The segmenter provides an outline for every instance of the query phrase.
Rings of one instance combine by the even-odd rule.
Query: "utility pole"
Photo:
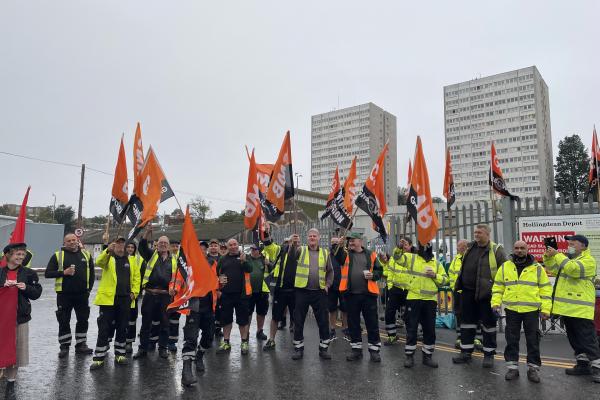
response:
[[[85,168],[85,164],[82,164],[81,169],[80,191],[79,196],[78,214],[77,219],[77,226],[78,228],[82,228],[82,212],[83,200],[84,186]]]

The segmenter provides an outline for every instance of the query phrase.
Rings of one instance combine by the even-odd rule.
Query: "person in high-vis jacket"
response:
[[[128,254],[125,249],[125,238],[119,237],[107,247],[96,259],[96,265],[102,269],[102,275],[94,303],[100,307],[98,322],[98,336],[93,361],[89,370],[96,370],[102,368],[109,349],[109,338],[112,332],[111,325],[115,321],[115,338],[114,342],[115,360],[116,365],[125,365],[129,363],[126,357],[126,341],[130,315],[130,310],[135,307],[135,300],[139,293],[141,277],[136,257]]]
[[[504,355],[508,370],[504,378],[509,381],[518,378],[519,345],[521,326],[524,330],[527,348],[528,379],[536,384],[540,382],[538,370],[541,366],[539,327],[540,312],[543,319],[549,318],[552,301],[552,287],[543,266],[536,262],[533,256],[529,254],[527,244],[523,241],[516,241],[513,247],[513,253],[508,260],[500,266],[494,280],[491,305],[495,313],[499,316],[502,303],[506,311],[506,326],[505,330],[506,344]]]
[[[152,233],[151,227],[148,227],[139,243],[139,253],[146,262],[146,267],[142,281],[142,287],[144,294],[141,307],[142,321],[140,332],[140,343],[134,359],[138,359],[146,357],[151,344],[150,339],[153,321],[160,321],[160,326],[158,342],[160,358],[168,358],[167,345],[168,347],[169,316],[167,312],[167,306],[171,303],[174,292],[169,286],[176,276],[177,260],[170,252],[170,242],[168,237],[164,236],[159,237],[154,251],[149,248],[148,241]]]
[[[425,245],[419,244],[417,254],[411,253],[402,253],[398,263],[410,277],[407,304],[406,328],[407,334],[405,349],[406,360],[403,367],[410,368],[414,367],[414,355],[417,345],[418,326],[421,325],[423,331],[422,358],[423,364],[432,368],[437,368],[439,364],[431,359],[435,348],[436,336],[435,327],[438,292],[439,287],[447,285],[449,281],[445,269],[438,260],[434,258],[431,242]]]
[[[294,349],[293,360],[299,360],[303,358],[304,346],[304,325],[309,306],[311,307],[318,326],[320,340],[319,345],[319,357],[326,360],[331,359],[328,349],[330,340],[327,291],[333,282],[333,271],[328,248],[323,248],[319,246],[320,235],[318,229],[312,228],[307,233],[307,246],[301,246],[294,279],[295,297],[294,320],[294,334],[293,341]]]
[[[332,256],[331,260],[334,273],[334,280],[332,285],[328,291],[328,305],[330,329],[330,339],[333,340],[337,338],[336,328],[338,317],[338,309],[341,314],[342,332],[345,337],[349,338],[349,333],[347,327],[347,312],[345,299],[343,293],[339,290],[341,281],[341,270],[343,263],[338,262],[336,258]],[[337,249],[340,238],[335,236],[331,238],[331,244],[330,251],[333,255]]]
[[[361,313],[366,326],[368,341],[368,349],[371,362],[381,362],[380,351],[381,343],[380,339],[377,306],[377,301],[379,294],[379,288],[377,283],[382,277],[383,269],[377,257],[376,252],[372,252],[363,247],[363,238],[361,234],[354,232],[349,237],[348,250],[342,249],[334,256],[342,266],[339,290],[344,294],[346,300],[348,313],[348,321],[351,340],[351,352],[347,356],[347,361],[356,361],[362,359],[363,355],[362,342]]]
[[[460,295],[461,291],[454,290],[455,284],[461,269],[463,256],[467,249],[469,243],[466,239],[462,239],[457,242],[457,253],[452,260],[448,268],[448,274],[450,283],[449,285],[452,290],[453,298],[453,309],[456,319],[456,337],[455,348],[460,349],[460,320],[461,322],[460,313]]]
[[[181,315],[180,313],[173,311],[169,311],[169,329],[168,350],[173,353],[177,353],[177,345],[179,338],[179,323]],[[170,241],[170,252],[175,259],[179,256],[180,246],[180,241]]]
[[[136,297],[134,307],[130,311],[130,317],[127,330],[126,349],[126,353],[129,354],[133,352],[133,343],[135,342],[137,330],[138,307],[138,297]],[[141,278],[144,274],[146,263],[139,253],[137,251],[137,245],[133,242],[127,242],[125,249],[128,255],[134,257],[136,261],[135,264],[139,271],[139,276],[140,276],[138,293],[141,293]]]
[[[266,316],[268,312],[269,304],[269,288],[265,282],[265,278],[268,274],[265,257],[261,253],[259,248],[255,243],[250,246],[251,251],[250,256],[247,261],[252,267],[250,274],[250,278],[252,290],[252,294],[249,298],[249,322],[251,325],[252,316],[256,311],[256,321],[257,325],[256,332],[256,338],[261,341],[268,339],[263,330]]]
[[[600,351],[594,325],[595,295],[594,280],[596,276],[596,262],[589,249],[589,240],[583,235],[564,236],[568,243],[568,257],[551,247],[547,248],[543,258],[544,264],[548,270],[556,274],[553,299],[552,314],[561,316],[566,328],[568,340],[575,353],[576,359],[576,366],[565,371],[569,375],[593,375],[593,382],[600,383]]]
[[[95,278],[93,257],[81,245],[76,235],[70,233],[64,236],[63,247],[52,255],[45,271],[45,278],[55,278],[55,286],[57,306],[56,316],[59,324],[58,339],[60,347],[59,358],[68,356],[72,338],[70,323],[72,312],[74,309],[77,321],[75,329],[75,353],[88,355],[94,352],[87,345],[88,320],[90,312],[89,301],[89,295],[93,287]]]
[[[384,344],[387,346],[397,343],[398,339],[397,328],[397,318],[398,312],[404,318],[403,308],[405,307],[408,293],[408,284],[411,277],[403,272],[399,263],[400,259],[404,253],[413,253],[417,251],[412,247],[412,242],[409,238],[404,238],[403,246],[395,248],[387,264],[385,272],[387,283],[387,295],[385,313],[385,327],[388,338]]]
[[[269,338],[263,347],[263,351],[270,351],[275,349],[275,339],[278,329],[278,324],[285,319],[285,310],[288,309],[290,313],[290,325],[292,325],[296,299],[295,294],[295,276],[301,249],[300,244],[300,239],[298,235],[292,235],[287,245],[281,246],[276,243],[265,232],[266,237],[264,243],[263,253],[273,264],[270,274],[274,280],[273,291],[273,300],[271,320],[269,334]]]
[[[474,343],[478,323],[481,321],[483,334],[483,350],[484,356],[482,367],[487,368],[492,368],[497,345],[496,337],[497,333],[497,317],[491,309],[492,286],[499,266],[506,262],[506,256],[501,245],[495,243],[490,240],[490,226],[483,224],[478,224],[474,231],[475,241],[469,245],[462,259],[462,265],[454,287],[455,291],[462,291],[460,296],[461,334],[461,353],[451,360],[456,364],[463,364],[472,362],[472,353],[475,347]]]
[[[218,289],[213,292],[213,308],[214,312],[213,325],[213,336],[216,337],[222,336],[222,330],[220,324],[220,308],[219,306],[221,293]],[[219,251],[220,249],[220,242],[216,239],[212,239],[208,242],[207,259],[209,263],[216,274],[216,267],[221,255]],[[199,347],[199,353],[201,350]]]

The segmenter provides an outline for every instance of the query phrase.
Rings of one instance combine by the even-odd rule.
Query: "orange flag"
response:
[[[416,221],[417,229],[417,238],[420,244],[425,245],[429,243],[436,235],[439,226],[439,222],[433,205],[427,168],[420,137],[417,137],[417,149],[416,149],[407,203],[408,210],[413,220]]]
[[[139,179],[144,163],[144,154],[142,142],[141,131],[141,127],[139,121],[137,124],[134,140],[133,156],[134,158],[134,184],[133,193],[138,194],[141,183]]]
[[[489,176],[489,183],[493,190],[497,193],[503,196],[508,196],[512,199],[518,199],[518,196],[513,195],[509,192],[500,167],[494,143],[492,140],[491,145],[491,158]]]
[[[254,151],[252,151],[249,168],[247,184],[246,202],[244,218],[244,224],[247,229],[252,230],[256,229],[257,223],[259,220],[261,214],[260,191],[254,153]]]
[[[218,282],[216,274],[210,266],[200,246],[190,215],[189,206],[186,209],[182,233],[181,248],[177,261],[177,275],[175,281],[180,283],[172,303],[168,305],[168,309],[177,308],[177,312],[186,315],[190,313],[189,300],[196,297],[203,297],[218,287]]]
[[[407,188],[411,186],[410,185],[412,174],[412,167],[410,157],[409,159],[408,170],[407,187]]]
[[[387,211],[385,199],[384,180],[384,163],[388,148],[388,143],[386,143],[371,171],[371,172],[364,185],[361,193],[358,194],[355,202],[357,206],[368,214],[371,218],[373,223],[373,227],[380,235],[385,243],[387,239],[387,233],[383,222],[383,218]]]
[[[356,197],[356,186],[355,182],[356,178],[356,163],[357,157],[355,156],[353,160],[347,177],[344,183],[343,191],[344,195],[344,206],[346,210],[351,215],[353,211],[354,202]]]
[[[273,171],[265,197],[265,205],[264,210],[266,219],[275,223],[284,213],[284,201],[294,196],[295,191],[293,179],[292,154],[291,149],[290,132],[287,131],[278,157],[273,169]]]
[[[447,148],[446,153],[446,163],[444,181],[443,194],[447,201],[447,206],[448,210],[450,210],[455,201],[455,188],[454,184],[453,179],[451,164],[451,158],[449,150]]]
[[[162,188],[162,181],[166,179],[159,164],[152,147],[150,147],[145,162],[144,166],[140,174],[141,189],[138,196],[143,206],[143,208],[139,225],[144,226],[155,217],[161,200]]]
[[[109,209],[115,221],[120,224],[123,220],[125,216],[126,206],[128,202],[128,182],[126,161],[124,145],[122,136],[119,150],[117,164],[116,164]]]
[[[344,196],[343,196],[339,179],[339,173],[337,165],[336,168],[329,196],[326,205],[325,211],[321,217],[321,221],[330,216],[336,224],[346,229],[351,229],[352,224],[350,216],[344,207]]]

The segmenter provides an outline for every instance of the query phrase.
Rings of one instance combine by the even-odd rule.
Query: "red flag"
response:
[[[181,250],[178,258],[177,279],[184,283],[177,292],[172,303],[168,305],[168,309],[177,308],[177,312],[184,314],[189,314],[189,299],[197,297],[203,297],[218,287],[218,282],[216,274],[209,264],[200,246],[190,215],[189,206],[186,209],[182,233]]]
[[[114,219],[118,223],[122,223],[125,216],[126,208],[128,201],[128,182],[126,161],[124,144],[122,136],[119,150],[117,164],[116,164],[109,209]]]
[[[491,145],[491,159],[489,177],[489,183],[493,190],[499,194],[503,196],[508,196],[513,199],[518,199],[518,196],[513,195],[509,192],[500,167],[494,143],[492,140]]]
[[[25,242],[26,216],[28,198],[31,186],[28,186],[24,197],[22,203],[14,228],[11,234],[9,239],[9,243],[20,243]],[[5,257],[1,256],[0,261],[0,268],[6,267],[7,262]]]
[[[357,157],[355,156],[353,160],[347,177],[344,183],[343,189],[344,197],[344,207],[348,214],[352,214],[355,200],[356,198],[356,163]]]
[[[26,215],[28,198],[31,186],[28,186],[24,197],[22,203],[16,223],[13,231],[9,239],[9,243],[20,243],[25,242]]]
[[[374,229],[379,233],[384,243],[387,239],[387,233],[383,222],[383,218],[387,211],[385,199],[384,180],[384,163],[388,148],[388,143],[386,143],[371,171],[371,172],[364,185],[362,191],[357,197],[355,202],[357,206],[368,214],[372,220]]]
[[[453,180],[452,170],[451,163],[451,158],[449,150],[447,148],[446,155],[446,163],[444,181],[443,194],[447,201],[447,207],[450,211],[451,206],[455,203],[455,188]]]
[[[144,165],[144,154],[142,140],[140,123],[138,121],[137,125],[134,140],[133,154],[134,166],[134,183],[133,194],[138,194],[141,185],[140,178],[141,172]]]
[[[248,178],[247,182],[246,203],[244,217],[244,224],[247,229],[252,230],[256,229],[259,220],[261,215],[260,192],[257,176],[256,164],[255,161],[254,152],[253,150],[250,158]]]
[[[290,132],[288,131],[285,136],[280,152],[274,167],[273,171],[265,197],[265,203],[266,207],[264,208],[265,216],[270,222],[276,222],[283,215],[285,200],[294,196],[295,188],[294,189]]]
[[[594,126],[592,141],[590,162],[590,166],[588,178],[589,186],[589,192],[593,192],[598,186],[598,179],[600,175],[600,144],[598,141],[597,134]]]
[[[0,340],[0,368],[7,368],[16,364],[16,338],[17,316],[18,288],[14,287],[0,287],[0,304],[3,304],[0,308],[0,336],[3,340]]]
[[[419,135],[417,138],[417,146],[412,173],[407,206],[412,218],[416,222],[417,228],[417,238],[420,244],[425,245],[431,241],[436,235],[439,226],[439,222],[433,205],[427,168],[420,137]]]

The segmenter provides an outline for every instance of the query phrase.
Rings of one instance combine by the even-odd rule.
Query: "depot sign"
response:
[[[520,238],[528,244],[530,253],[540,261],[545,250],[544,242],[544,238],[552,236],[556,238],[560,252],[566,252],[568,246],[564,236],[576,234],[581,234],[586,236],[589,241],[589,248],[592,254],[600,264],[600,215],[596,214],[584,214],[581,215],[541,216],[531,217],[521,217],[518,222]]]

